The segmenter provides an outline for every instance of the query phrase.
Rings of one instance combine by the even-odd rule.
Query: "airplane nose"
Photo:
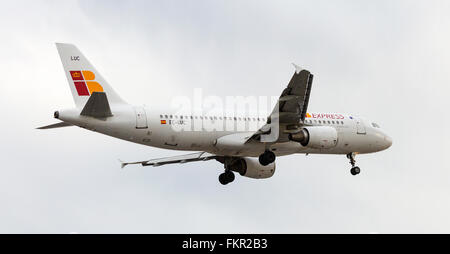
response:
[[[384,139],[385,145],[386,146],[385,149],[389,148],[390,146],[391,148],[392,142],[392,138],[387,135],[384,135]]]

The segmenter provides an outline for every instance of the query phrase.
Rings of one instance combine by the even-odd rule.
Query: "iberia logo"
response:
[[[306,118],[311,118],[311,115],[308,113],[306,113]]]
[[[93,72],[89,71],[70,71],[71,76],[73,81],[74,81],[75,87],[79,96],[89,96],[94,92],[103,92],[103,88],[98,82],[94,81],[95,79],[95,75]]]

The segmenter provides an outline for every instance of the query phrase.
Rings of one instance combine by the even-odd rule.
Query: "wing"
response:
[[[293,64],[296,70],[287,87],[283,91],[276,105],[268,119],[267,123],[259,130],[247,141],[256,140],[263,142],[287,142],[288,140],[287,136],[289,132],[295,131],[303,124],[307,111],[313,78],[313,76],[309,71],[302,69],[297,65]],[[260,137],[263,135],[270,135],[269,139],[264,140]]]
[[[286,89],[282,93],[278,101],[277,105],[274,109],[270,117],[270,118],[277,117],[276,114],[279,113],[279,122],[283,124],[296,124],[304,121],[307,110],[313,80],[313,76],[308,70],[302,70],[299,66],[293,65],[296,67],[296,71],[290,81]]]
[[[204,152],[199,152],[197,153],[193,153],[184,155],[168,157],[148,160],[144,161],[132,162],[121,162],[121,167],[123,168],[128,165],[133,164],[140,164],[143,166],[160,166],[168,164],[183,163],[199,161],[204,161],[214,159],[218,157],[216,155]]]

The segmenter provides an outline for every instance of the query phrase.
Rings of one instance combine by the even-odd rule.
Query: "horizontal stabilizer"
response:
[[[36,129],[50,129],[64,127],[73,126],[72,124],[64,122],[60,122],[60,123],[53,124],[45,126],[39,127]]]
[[[176,156],[163,158],[153,159],[144,161],[130,162],[123,162],[119,160],[121,163],[121,167],[123,168],[128,165],[135,164],[140,164],[143,166],[154,166],[154,167],[168,164],[183,163],[199,161],[204,161],[214,159],[218,157],[216,155],[205,152],[197,152],[199,153],[194,153]]]
[[[93,92],[83,109],[80,115],[87,116],[89,116],[97,118],[102,118],[111,117],[112,115],[111,111],[106,94],[107,93],[101,92]]]

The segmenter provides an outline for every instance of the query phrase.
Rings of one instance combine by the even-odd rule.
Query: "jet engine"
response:
[[[302,145],[306,147],[320,149],[327,149],[335,147],[337,144],[338,137],[337,136],[337,132],[335,128],[328,126],[314,126],[302,128],[299,132],[295,133],[289,135],[289,139],[292,141],[298,142]]]
[[[275,163],[272,163],[266,166],[262,166],[257,159],[253,158],[249,158],[243,157],[245,158],[240,158],[231,163],[226,166],[227,169],[237,172],[241,175],[247,177],[256,179],[260,179],[269,178],[273,176],[275,172]]]

